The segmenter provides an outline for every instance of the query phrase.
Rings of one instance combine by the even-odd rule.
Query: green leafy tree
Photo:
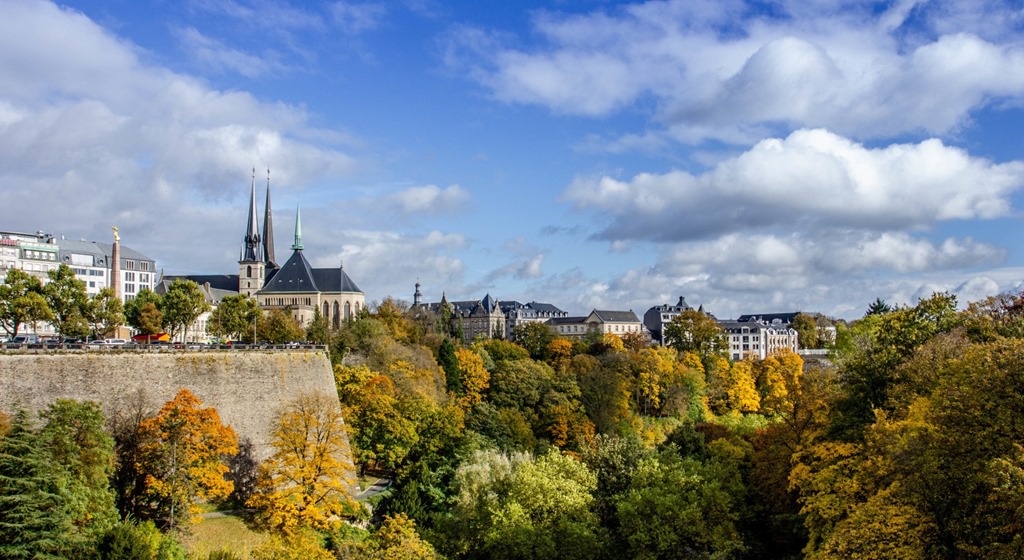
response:
[[[100,534],[113,526],[118,516],[109,482],[114,469],[114,440],[105,430],[106,420],[97,403],[58,399],[39,415],[46,421],[40,433],[40,446],[45,449],[53,464],[59,467],[61,485],[64,489],[64,508],[71,524],[68,536],[71,542],[80,547],[86,547]]]
[[[689,352],[694,352],[705,362],[709,357],[723,355],[728,347],[728,340],[725,332],[713,318],[700,311],[689,309],[674,317],[670,323],[665,326],[665,336],[666,344],[673,347],[680,353]]]
[[[328,319],[324,317],[318,307],[314,311],[314,317],[306,329],[306,340],[314,344],[323,345],[329,345],[331,342],[331,329]]]
[[[432,560],[440,558],[431,544],[420,537],[416,531],[415,521],[400,513],[393,516],[387,516],[381,526],[366,539],[361,545],[362,554],[360,558],[367,560]]]
[[[259,339],[274,344],[305,341],[306,332],[292,316],[289,310],[274,309],[264,316],[260,316],[257,325],[257,332]]]
[[[644,560],[666,558],[728,558],[738,556],[745,548],[736,526],[738,518],[735,508],[735,500],[720,472],[714,464],[706,465],[694,459],[682,459],[673,452],[665,452],[656,457],[642,460],[633,475],[628,490],[619,495],[616,504],[621,538],[626,542],[627,552],[626,557]]]
[[[512,330],[511,337],[511,341],[525,348],[529,353],[531,358],[538,360],[546,359],[547,355],[546,352],[548,346],[555,337],[554,333],[551,330],[546,324],[538,322],[526,322],[518,325]]]
[[[153,326],[149,319],[144,317],[146,309],[154,309],[159,310],[161,299],[160,295],[147,288],[143,288],[137,293],[135,297],[125,302],[124,307],[125,320],[128,325],[138,330],[147,334],[154,334],[161,331],[163,327],[162,312],[159,315],[159,319],[156,323],[154,331]]]
[[[888,313],[894,310],[894,308],[880,298],[876,298],[876,300],[869,305],[866,315],[879,315]]]
[[[449,393],[456,396],[462,395],[462,386],[461,377],[459,369],[459,363],[456,357],[456,347],[449,338],[445,338],[438,349],[437,358],[438,364],[445,373],[446,384],[446,388]]]
[[[102,288],[99,293],[92,297],[86,308],[86,317],[94,338],[102,338],[110,335],[125,323],[124,307],[120,299],[115,294],[113,288]]]
[[[182,334],[182,340],[188,340],[188,329],[202,314],[211,308],[198,284],[193,281],[179,278],[172,281],[159,303],[159,308],[163,315],[163,320],[168,329],[172,339],[176,339],[178,334]]]
[[[792,328],[797,331],[798,337],[798,344],[800,348],[807,348],[811,349],[820,347],[821,343],[818,332],[817,323],[814,316],[803,313],[799,313],[794,316],[792,324]]]
[[[36,277],[28,274],[22,270],[14,268],[9,270],[4,281],[0,286],[0,325],[9,337],[16,337],[22,324],[34,324],[41,321],[49,321],[52,317],[52,313],[42,293],[42,286],[40,280]]]
[[[232,340],[251,340],[257,320],[261,313],[257,301],[253,298],[243,294],[224,297],[216,308],[211,314],[208,322],[208,332],[215,336],[228,338]]]
[[[89,326],[86,319],[88,315],[89,301],[84,282],[77,279],[73,270],[66,265],[62,264],[56,269],[48,272],[49,281],[43,288],[43,294],[46,301],[53,314],[52,322],[59,335],[63,337],[71,337],[84,336],[89,333]]]
[[[70,525],[64,504],[65,497],[57,469],[46,451],[40,444],[40,436],[32,429],[27,411],[19,410],[14,415],[9,431],[0,441],[0,559],[59,559],[67,557],[67,535]]]
[[[478,452],[457,470],[455,503],[448,544],[452,551],[469,558],[525,559],[538,558],[595,558],[603,547],[603,541],[597,517],[593,510],[593,495],[597,482],[596,477],[583,463],[554,451],[534,460],[525,455],[508,456],[490,451]]]

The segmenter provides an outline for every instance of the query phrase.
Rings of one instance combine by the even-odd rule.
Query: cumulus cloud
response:
[[[461,31],[450,39],[462,49],[449,49],[448,61],[463,65],[501,101],[542,105],[557,112],[601,117],[651,99],[667,135],[689,143],[711,138],[748,144],[782,124],[792,127],[825,127],[855,137],[925,131],[938,135],[958,128],[972,111],[999,98],[1020,98],[1024,92],[1024,49],[1020,49],[1019,9],[1007,2],[965,4],[955,0],[918,3],[899,2],[879,14],[865,4],[783,2],[776,18],[740,2],[701,3],[674,0],[654,1],[580,15],[537,12],[533,28],[543,41],[527,49],[487,31]]]
[[[443,188],[433,185],[411,187],[396,193],[389,195],[385,198],[385,205],[397,212],[405,215],[451,213],[458,211],[470,198],[470,192],[458,185],[453,185]]]
[[[311,259],[315,266],[326,267],[344,265],[344,269],[367,294],[368,299],[381,299],[389,294],[409,301],[414,290],[414,279],[421,279],[425,286],[457,288],[463,283],[463,261],[458,255],[466,246],[465,238],[461,234],[432,231],[425,234],[403,234],[381,231],[356,231],[347,230],[337,233],[337,239],[343,240],[339,248],[332,250],[326,248]],[[361,279],[373,279],[372,285],[365,281],[360,283]]]
[[[225,253],[236,253],[237,222],[222,220],[247,192],[249,167],[273,165],[277,188],[300,188],[321,180],[352,175],[358,162],[345,151],[350,139],[340,132],[315,128],[304,108],[278,103],[266,103],[243,91],[219,91],[192,77],[142,62],[147,58],[138,48],[109,33],[80,13],[48,3],[16,0],[0,6],[0,124],[0,181],[7,186],[4,207],[19,209],[5,217],[5,227],[30,231],[45,229],[99,239],[107,238],[110,224],[116,223],[133,247],[154,255],[171,268],[213,269],[216,249],[201,256],[181,240],[181,231],[204,232],[206,239],[231,246]]]
[[[612,241],[628,239],[667,241],[702,238],[740,230],[779,227],[788,229],[845,226],[883,231],[931,225],[943,220],[989,218],[1007,215],[1010,209],[1009,195],[1024,185],[1024,161],[996,164],[934,140],[872,149],[824,130],[798,130],[785,139],[764,139],[742,155],[726,160],[699,176],[679,170],[663,174],[639,174],[627,182],[610,177],[576,178],[563,195],[579,209],[595,210],[610,216],[612,221],[599,237]]]

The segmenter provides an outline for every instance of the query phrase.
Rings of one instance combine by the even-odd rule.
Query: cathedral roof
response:
[[[261,292],[266,293],[291,292],[316,292],[321,291],[314,279],[313,269],[305,258],[301,250],[294,250],[291,256],[272,277],[268,279]]]

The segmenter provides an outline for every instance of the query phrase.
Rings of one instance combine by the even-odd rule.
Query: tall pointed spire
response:
[[[266,264],[270,266],[277,267],[275,255],[270,192],[270,170],[268,167],[267,172],[267,186],[265,206],[265,213],[263,225],[263,259]]]
[[[296,212],[295,229],[294,238],[294,242],[292,246],[292,250],[303,250],[303,247],[301,239],[301,221],[300,210],[297,205]]]
[[[249,210],[248,221],[240,255],[240,262],[253,262],[260,261],[262,256],[261,241],[258,229],[258,221],[255,197],[255,168],[253,168],[251,191]]]

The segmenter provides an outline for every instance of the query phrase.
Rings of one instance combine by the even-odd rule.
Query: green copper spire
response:
[[[299,207],[297,205],[296,212],[294,242],[292,246],[292,250],[303,250],[303,247],[301,239],[301,219]]]

